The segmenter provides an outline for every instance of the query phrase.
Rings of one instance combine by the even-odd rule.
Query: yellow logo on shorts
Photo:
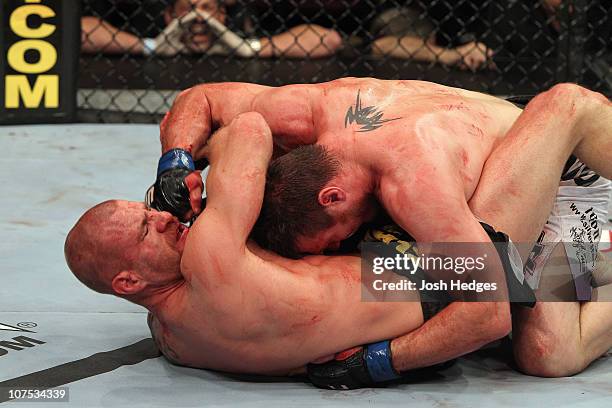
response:
[[[403,239],[407,234],[396,225],[386,225],[378,229],[369,230],[366,236],[366,241],[382,242],[388,245],[393,244],[395,245],[395,251],[402,254],[406,254],[407,253],[415,255],[419,252],[416,243],[414,242],[407,241]]]

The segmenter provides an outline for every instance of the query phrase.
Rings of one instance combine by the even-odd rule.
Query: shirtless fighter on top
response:
[[[564,166],[572,152],[601,175],[612,177],[612,109],[606,97],[572,84],[562,84],[535,98],[524,112],[511,103],[487,95],[420,81],[389,81],[349,78],[321,84],[272,88],[249,84],[214,84],[195,87],[180,96],[162,124],[162,151],[180,147],[193,153],[196,158],[212,129],[224,125],[239,112],[251,110],[261,113],[272,130],[277,146],[288,151],[304,144],[312,146],[294,150],[277,160],[288,162],[285,170],[295,177],[286,185],[268,195],[281,208],[274,212],[264,205],[263,214],[267,220],[263,241],[287,256],[296,247],[301,253],[318,253],[327,248],[334,249],[374,212],[370,197],[376,197],[398,225],[420,242],[491,242],[479,221],[485,221],[508,235],[515,242],[534,243],[551,211]],[[394,341],[393,354],[405,357],[392,362],[401,370],[431,365],[471,351],[494,339],[499,322],[508,329],[510,325],[510,308],[506,303],[473,303],[465,304],[453,303],[404,342]],[[335,173],[326,161],[309,160],[314,155],[302,155],[303,151],[317,150],[312,144],[324,147],[342,165]],[[606,211],[610,182],[600,178],[587,191],[596,190]],[[500,283],[501,266],[488,262],[490,280]],[[308,174],[321,183],[307,191],[292,188],[309,183]],[[197,190],[191,207],[198,213]]]
[[[610,143],[598,129],[603,102],[596,94],[571,86],[559,86],[531,102],[546,108],[540,119],[531,117],[517,123],[512,134],[499,142],[520,110],[491,97],[425,83],[348,80],[314,86],[294,86],[275,89],[243,84],[200,86],[182,94],[161,127],[164,151],[177,147],[190,151],[195,158],[208,156],[213,166],[207,183],[208,205],[192,228],[183,254],[184,237],[177,244],[169,238],[187,232],[166,213],[147,211],[142,204],[120,202],[106,203],[87,212],[67,238],[66,253],[70,267],[81,280],[96,290],[120,295],[145,306],[153,312],[152,329],[166,355],[183,364],[232,371],[264,373],[284,373],[347,347],[393,337],[421,325],[423,318],[419,304],[375,304],[358,302],[359,261],[353,257],[308,257],[298,261],[286,260],[245,241],[258,213],[263,189],[265,166],[272,149],[267,127],[259,114],[238,114],[255,109],[262,114],[283,147],[332,139],[332,118],[344,116],[322,108],[362,88],[361,96],[381,91],[382,108],[389,108],[366,126],[375,128],[368,137],[401,120],[400,110],[388,104],[401,93],[411,108],[402,110],[411,114],[403,118],[418,130],[415,141],[423,141],[429,128],[434,135],[443,135],[445,130],[470,130],[469,119],[481,130],[470,137],[482,139],[475,151],[482,161],[496,144],[508,146],[505,154],[524,151],[516,142],[537,144],[534,137],[521,139],[535,125],[540,131],[553,130],[561,141],[558,156],[569,155],[576,145],[595,157],[586,163],[604,172],[603,156],[589,150],[592,143]],[[468,352],[506,333],[510,325],[506,305],[476,304],[453,304],[445,310],[446,331],[465,348],[449,357]],[[424,341],[412,346],[421,349],[426,357],[395,368],[402,370],[446,360],[449,352],[433,357],[426,348],[438,346]],[[469,150],[458,156],[469,168],[443,190],[434,202],[439,202],[459,181],[477,179],[481,169],[471,171]],[[447,239],[466,241],[485,240],[473,227],[473,238],[451,224],[451,228],[432,228]],[[516,207],[506,211],[497,204],[487,221],[510,228]],[[368,366],[369,375],[386,374],[390,361],[385,350],[377,354],[387,357]],[[414,162],[420,181],[436,168],[449,170],[447,163],[425,165]],[[346,143],[357,140],[357,130],[341,126],[337,136]],[[559,177],[548,170],[542,174],[542,189],[553,195],[557,184],[544,176]],[[571,369],[581,369],[595,357],[590,350],[586,364],[581,354]],[[213,128],[230,124],[214,136],[206,149],[203,145]],[[558,356],[543,356],[538,362],[543,371]],[[441,116],[440,122],[422,112],[429,99],[429,109]],[[188,315],[202,323],[189,327],[182,325]],[[430,148],[442,153],[445,141],[438,139]],[[573,115],[562,118],[561,112],[569,102]],[[184,180],[193,192],[198,192],[190,175]],[[478,193],[470,201],[471,207],[479,208]],[[469,208],[456,198],[447,204]],[[413,112],[420,112],[422,121],[411,119]],[[194,211],[198,212],[197,194],[193,194]],[[410,96],[421,101],[418,107],[410,103]],[[581,132],[581,126],[590,126],[594,132]],[[461,211],[450,219],[460,222]],[[417,152],[425,148],[425,143],[417,143]],[[475,183],[463,193],[473,194]],[[462,339],[465,325],[471,332]],[[459,239],[450,235],[450,229],[455,229]],[[236,104],[223,105],[227,97]],[[446,214],[446,208],[440,205],[439,214]],[[535,373],[538,369],[533,366],[524,368]],[[493,115],[503,124],[493,124]],[[230,323],[228,316],[240,316]],[[437,105],[446,100],[446,109]],[[441,180],[449,180],[441,170]],[[459,225],[470,224],[469,220],[462,220]],[[496,165],[507,163],[501,157]]]

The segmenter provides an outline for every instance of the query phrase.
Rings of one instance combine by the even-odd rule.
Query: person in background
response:
[[[485,67],[495,67],[490,60],[494,53],[482,42],[477,41],[474,35],[457,31],[450,21],[461,17],[457,13],[462,10],[448,10],[444,13],[446,18],[441,20],[439,24],[434,23],[436,14],[440,14],[436,7],[430,6],[419,1],[411,2],[406,6],[389,8],[380,13],[373,21],[371,25],[371,31],[374,38],[371,47],[371,54],[380,57],[386,56],[428,62],[435,62],[449,66],[456,66],[462,69],[469,69],[473,71]]]
[[[179,54],[233,54],[243,57],[270,57],[283,56],[293,58],[322,57],[334,54],[342,46],[342,40],[336,31],[312,24],[304,24],[298,25],[272,36],[248,37],[248,32],[252,30],[252,22],[249,17],[249,10],[234,0],[230,0],[222,2],[217,0],[175,0],[171,2],[155,2],[144,14],[140,3],[127,0],[116,0],[116,7],[109,7],[106,1],[91,2],[85,7],[82,21],[82,51],[86,53],[125,53],[143,55],[173,56]]]

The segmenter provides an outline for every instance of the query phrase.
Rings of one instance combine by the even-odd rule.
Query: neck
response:
[[[185,279],[180,279],[164,285],[148,287],[143,293],[132,296],[126,296],[126,299],[132,302],[140,305],[148,309],[151,313],[156,314],[164,310],[170,299],[175,298],[177,292],[182,288],[185,283]]]
[[[354,188],[357,188],[367,194],[373,194],[378,184],[379,172],[376,170],[378,166],[373,160],[373,155],[368,151],[363,152],[361,148],[354,146],[348,146],[350,148],[335,150],[333,154],[338,158],[341,164],[341,168],[337,177],[346,182]]]
[[[376,174],[367,163],[362,163],[358,161],[349,159],[347,160],[342,159],[341,164],[342,166],[339,173],[335,178],[340,181],[340,184],[345,186],[350,190],[363,192],[364,195],[369,195],[374,193],[376,184]]]

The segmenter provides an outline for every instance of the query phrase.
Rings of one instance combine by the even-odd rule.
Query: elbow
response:
[[[232,125],[242,134],[250,134],[250,140],[257,144],[270,145],[270,149],[272,146],[272,134],[269,126],[264,118],[260,113],[251,111],[253,112],[245,112],[237,115],[232,122]]]
[[[509,303],[497,302],[489,302],[479,304],[480,311],[477,325],[482,336],[482,343],[484,344],[492,342],[508,335],[512,328],[512,322]]]
[[[235,125],[241,128],[248,128],[252,132],[257,134],[262,133],[266,133],[270,132],[269,127],[263,116],[259,113],[254,111],[240,113],[236,116],[233,121]]]
[[[488,330],[487,332],[492,340],[491,341],[497,340],[508,335],[512,329],[512,318],[509,303],[499,302],[491,302],[489,305],[491,318],[488,324]]]

